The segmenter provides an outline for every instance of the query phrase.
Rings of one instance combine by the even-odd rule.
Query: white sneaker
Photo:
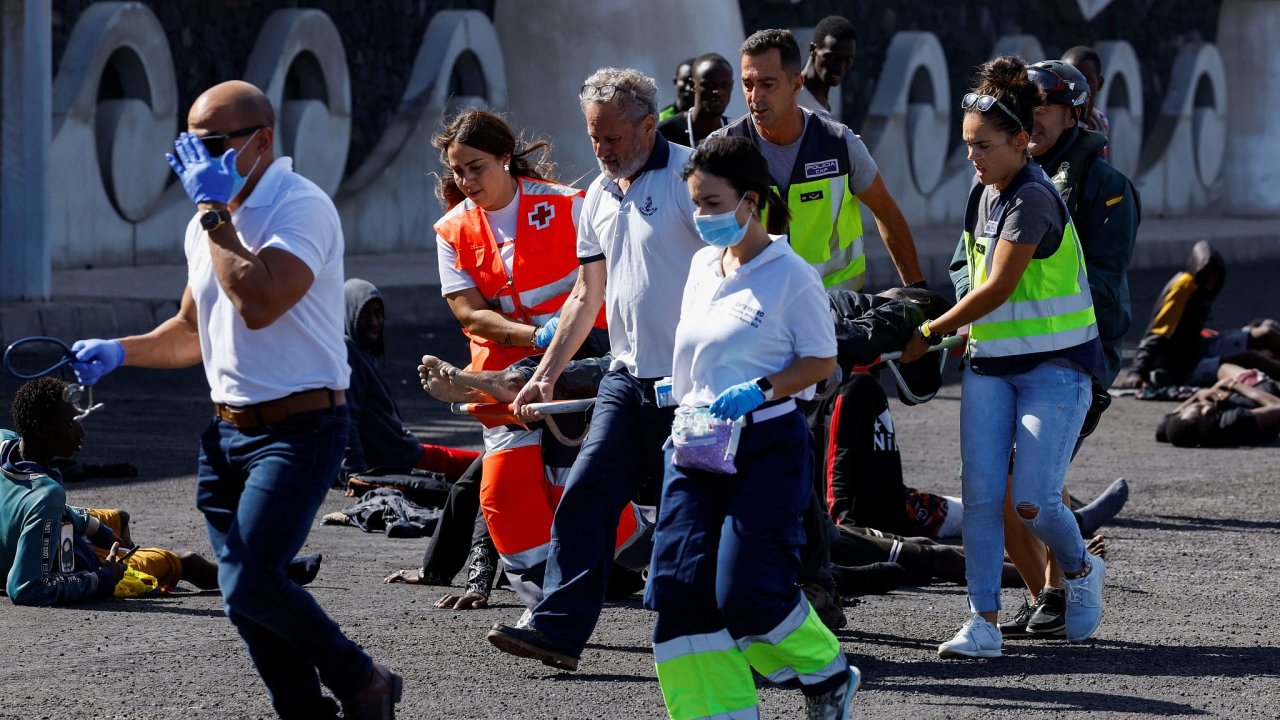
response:
[[[1105,563],[1101,558],[1086,552],[1086,559],[1092,568],[1086,575],[1074,579],[1066,578],[1066,622],[1065,633],[1068,641],[1079,642],[1091,637],[1100,624],[1104,608],[1102,592],[1105,578]]]
[[[937,650],[940,658],[986,658],[999,657],[1001,653],[1002,636],[1000,630],[981,616],[975,614],[967,621],[952,639],[941,644]]]
[[[849,665],[848,680],[840,686],[825,694],[816,696],[806,696],[806,720],[848,720],[852,700],[861,685],[861,674],[857,667]]]

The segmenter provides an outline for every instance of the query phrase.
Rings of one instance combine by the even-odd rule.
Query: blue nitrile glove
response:
[[[102,377],[120,366],[125,361],[125,350],[122,344],[117,340],[90,339],[76,341],[71,347],[76,356],[71,365],[79,383],[86,386],[92,386]]]
[[[725,390],[714,400],[709,409],[711,415],[728,420],[736,420],[757,408],[765,402],[764,393],[754,381],[748,381],[730,387]]]
[[[543,326],[538,328],[535,334],[534,340],[537,347],[541,349],[545,349],[549,347],[555,334],[559,320],[559,316],[554,317]]]
[[[188,196],[196,203],[207,202],[228,203],[236,192],[239,177],[236,171],[236,151],[232,148],[217,158],[211,158],[199,137],[191,133],[181,133],[174,142],[175,152],[165,156],[171,167],[178,176]]]

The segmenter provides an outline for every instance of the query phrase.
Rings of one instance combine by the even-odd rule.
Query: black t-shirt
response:
[[[1280,437],[1280,425],[1265,429],[1260,427],[1256,416],[1246,407],[1227,408],[1218,415],[1216,431],[1212,438],[1212,445],[1229,446],[1247,446],[1268,444]]]

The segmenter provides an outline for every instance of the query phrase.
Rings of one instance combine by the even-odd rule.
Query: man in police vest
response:
[[[792,216],[788,233],[793,250],[817,268],[826,286],[858,290],[864,286],[866,265],[860,202],[872,209],[882,238],[905,286],[923,282],[910,229],[882,179],[876,165],[860,138],[844,125],[801,108],[796,102],[804,84],[799,46],[788,30],[768,29],[753,33],[741,46],[741,79],[749,114],[716,133],[752,139],[768,161],[774,185],[787,203]]]

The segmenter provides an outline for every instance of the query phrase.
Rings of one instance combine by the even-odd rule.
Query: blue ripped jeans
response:
[[[963,466],[963,538],[970,609],[974,612],[994,612],[1001,608],[1001,576],[1004,551],[1003,511],[1009,480],[1009,458],[1016,442],[1017,452],[1012,475],[1012,504],[1027,527],[1054,553],[1064,571],[1070,575],[1083,569],[1084,542],[1072,513],[1063,503],[1062,492],[1070,458],[1091,401],[1090,375],[1060,361],[1049,360],[1024,373],[1004,376],[980,375],[970,369],[962,376],[961,447]]]

